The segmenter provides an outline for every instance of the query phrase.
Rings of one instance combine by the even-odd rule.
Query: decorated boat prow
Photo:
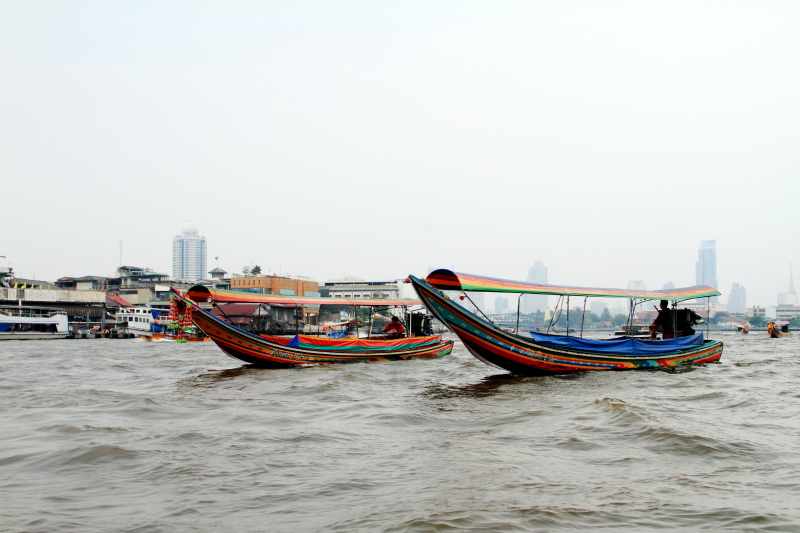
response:
[[[776,322],[770,321],[767,325],[767,333],[770,338],[778,338],[791,335],[791,333],[788,328],[789,328],[789,322]]]
[[[664,340],[645,340],[637,338],[589,339],[580,337],[533,333],[528,337],[512,333],[469,311],[444,294],[441,290],[501,292],[632,298],[651,300],[662,299],[678,301],[712,295],[717,291],[708,287],[694,287],[664,291],[629,291],[610,289],[540,285],[456,273],[448,270],[438,270],[431,273],[425,281],[411,275],[409,279],[421,300],[436,317],[458,336],[470,353],[483,362],[520,374],[547,374],[594,370],[618,370],[666,368],[719,361],[723,348],[722,342],[704,339],[702,333]]]
[[[199,304],[172,288],[171,293],[178,305],[190,308],[193,324],[212,340],[226,355],[260,367],[277,368],[325,364],[404,360],[415,358],[431,358],[445,356],[453,350],[453,340],[444,340],[439,336],[425,336],[386,340],[347,338],[336,339],[303,335],[285,337],[254,334],[243,330],[202,308]],[[338,298],[336,302],[322,301],[318,305],[339,304]],[[213,294],[200,292],[209,295],[208,300],[213,302]],[[249,294],[246,299],[252,302],[255,298]]]

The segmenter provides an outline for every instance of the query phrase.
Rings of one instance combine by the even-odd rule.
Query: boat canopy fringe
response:
[[[454,272],[447,269],[439,269],[430,273],[426,278],[428,284],[440,290],[452,290],[486,292],[518,293],[615,298],[680,301],[705,297],[720,295],[720,291],[708,286],[696,286],[664,290],[650,291],[549,285],[518,281],[507,280]]]
[[[397,307],[421,305],[421,300],[395,299],[355,299],[311,297],[272,295],[219,290],[200,285],[195,285],[186,292],[185,296],[195,302],[236,303],[262,303],[286,307],[306,307],[318,305],[354,306],[371,307]]]

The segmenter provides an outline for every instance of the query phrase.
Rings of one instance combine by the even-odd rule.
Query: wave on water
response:
[[[268,370],[238,364],[211,343],[184,345],[117,340],[31,341],[5,346],[0,417],[0,522],[9,531],[73,531],[83,533],[114,531],[329,531],[366,532],[622,530],[800,531],[798,472],[800,468],[800,343],[722,335],[726,349],[719,364],[666,371],[586,372],[556,376],[514,376],[479,362],[457,343],[452,355],[439,359]]]

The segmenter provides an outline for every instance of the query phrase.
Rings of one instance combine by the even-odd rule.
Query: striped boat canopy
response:
[[[286,307],[297,307],[321,305],[355,306],[370,307],[396,307],[416,305],[421,305],[421,300],[391,299],[356,299],[286,296],[260,294],[218,290],[200,285],[195,285],[188,290],[185,296],[196,302],[237,303],[262,303]]]
[[[447,269],[441,269],[431,272],[426,279],[428,284],[440,290],[455,290],[485,292],[519,293],[576,296],[582,296],[652,300],[661,300],[680,301],[718,295],[721,293],[712,287],[700,286],[653,291],[612,289],[549,285],[499,279],[454,272]]]

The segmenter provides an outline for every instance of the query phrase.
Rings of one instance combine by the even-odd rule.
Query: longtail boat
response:
[[[791,335],[788,329],[789,322],[784,322],[778,323],[770,321],[767,325],[767,333],[770,338],[779,338],[785,336]]]
[[[442,291],[470,291],[614,298],[627,298],[631,300],[671,300],[675,302],[720,294],[715,288],[701,286],[659,291],[633,291],[545,285],[483,277],[442,269],[434,271],[423,280],[412,276],[408,278],[425,306],[461,340],[470,353],[483,362],[520,374],[547,374],[594,370],[651,369],[712,362],[720,359],[723,348],[722,341],[704,340],[702,333],[665,340],[645,340],[634,338],[590,339],[579,337],[530,332],[530,338],[509,332],[459,305]]]
[[[190,310],[192,322],[226,354],[240,360],[260,367],[273,368],[294,367],[300,365],[402,360],[413,358],[428,358],[444,356],[452,351],[454,340],[442,340],[440,336],[424,336],[403,338],[390,340],[349,338],[336,339],[299,334],[287,337],[254,334],[243,330],[202,308],[197,302],[218,303],[266,303],[276,305],[297,305],[408,306],[422,303],[415,300],[365,300],[320,298],[276,296],[213,290],[203,286],[195,286],[183,294],[172,288],[170,293],[178,304]]]

